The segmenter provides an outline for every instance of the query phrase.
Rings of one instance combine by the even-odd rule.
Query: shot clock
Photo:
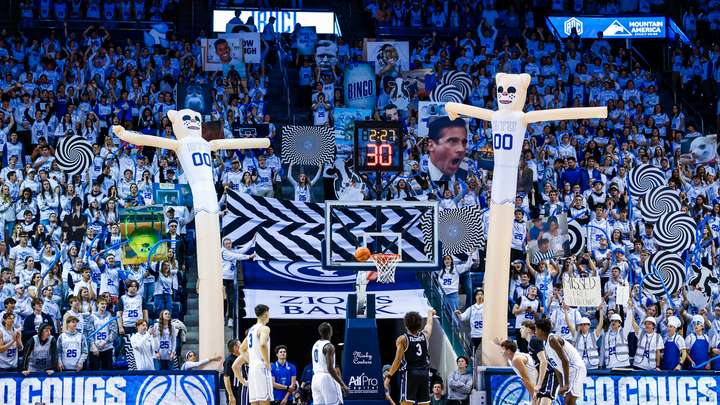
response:
[[[400,122],[366,121],[355,121],[354,146],[354,159],[356,171],[402,171],[402,147],[403,143],[402,138],[402,127]]]

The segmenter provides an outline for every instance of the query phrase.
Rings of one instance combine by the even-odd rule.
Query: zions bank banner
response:
[[[686,372],[674,371],[670,373],[635,371],[621,372],[617,371],[611,372],[605,370],[592,372],[588,375],[583,386],[582,396],[576,403],[581,404],[612,404],[635,405],[656,404],[673,405],[677,404],[688,405],[700,404],[704,405],[717,404],[720,391],[720,375],[700,372]],[[520,378],[509,369],[492,369],[485,370],[485,382],[492,405],[528,404],[530,400]]]
[[[356,271],[335,271],[323,269],[320,263],[266,261],[244,261],[245,286],[244,288],[246,308],[252,308],[261,303],[269,306],[271,318],[290,319],[298,318],[307,319],[345,319],[347,295],[355,290]],[[376,317],[382,319],[400,319],[409,311],[417,311],[423,314],[429,308],[422,289],[415,277],[414,272],[398,270],[396,274],[395,283],[383,284],[372,282],[368,285],[368,293],[376,294]],[[248,317],[254,317],[253,311],[248,311]]]
[[[51,376],[44,374],[32,374],[26,378],[20,373],[3,375],[0,379],[0,404],[36,405],[34,404],[57,405],[71,404],[116,405],[124,404],[141,405],[181,404],[195,405],[218,404],[218,396],[217,373],[212,371],[181,371],[169,372],[155,371],[151,372],[133,371],[132,374],[120,371],[106,372],[86,372],[80,373],[57,373]]]
[[[588,38],[592,39],[597,38],[597,34],[602,31],[604,38],[649,38],[664,39],[667,35],[667,18],[663,16],[647,16],[613,17],[575,16],[548,16],[547,22],[558,34],[562,38],[566,38],[571,35],[573,28],[581,38]]]

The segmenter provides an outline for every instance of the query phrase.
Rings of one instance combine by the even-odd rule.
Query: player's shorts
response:
[[[585,379],[587,375],[587,370],[584,365],[579,367],[571,366],[569,369],[569,386],[570,390],[569,390],[568,394],[576,398],[581,398],[583,391],[583,386]]]
[[[557,392],[558,386],[555,373],[553,369],[549,368],[546,371],[546,372],[540,388],[537,394],[537,398],[548,398],[554,401]]]
[[[249,398],[250,402],[263,401],[274,401],[273,395],[272,378],[271,371],[269,368],[261,367],[250,367],[248,373],[248,380],[247,378],[249,393]]]
[[[429,370],[425,369],[418,370],[407,370],[402,373],[401,378],[401,401],[424,403],[425,402],[430,402],[430,387]]]
[[[313,375],[311,384],[313,403],[315,405],[338,405],[342,403],[342,394],[340,386],[332,377],[329,373],[318,373]]]

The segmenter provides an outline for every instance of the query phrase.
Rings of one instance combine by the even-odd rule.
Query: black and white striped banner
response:
[[[321,244],[324,238],[325,222],[325,205],[321,204],[260,197],[229,190],[227,197],[228,213],[222,218],[222,229],[223,237],[232,239],[233,244],[245,244],[255,238],[255,252],[260,260],[321,262]],[[358,237],[361,232],[376,232],[376,207],[346,208],[335,207],[334,212],[332,253],[335,260],[353,261],[354,252],[359,244]],[[384,232],[402,233],[403,242],[402,247],[403,261],[427,262],[429,254],[425,252],[425,238],[420,227],[420,216],[424,213],[421,209],[389,207],[380,209],[380,220]],[[381,247],[394,242],[380,239]]]

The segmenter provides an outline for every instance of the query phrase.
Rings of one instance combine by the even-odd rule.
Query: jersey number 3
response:
[[[422,345],[420,343],[416,343],[416,349],[417,349],[415,354],[418,356],[422,356],[423,354]]]

